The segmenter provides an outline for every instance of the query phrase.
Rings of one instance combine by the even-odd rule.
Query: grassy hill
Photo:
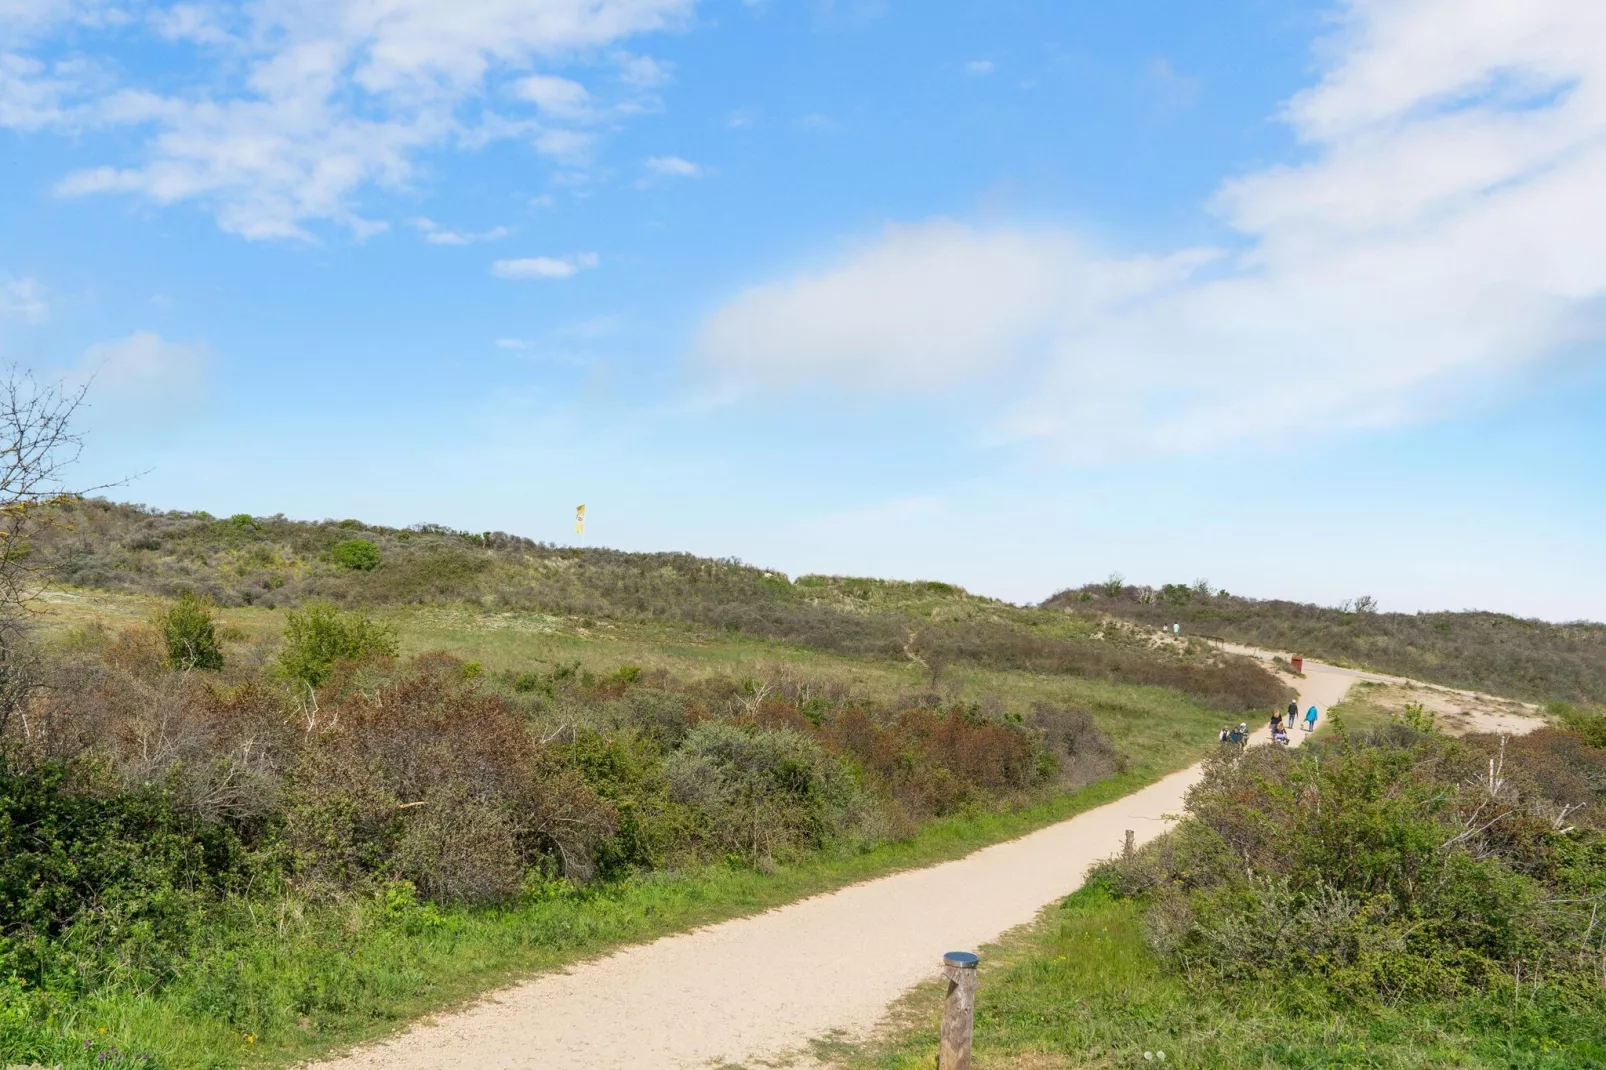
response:
[[[100,501],[66,501],[22,553],[55,583],[34,604],[34,627],[6,654],[0,708],[0,1063],[187,1068],[278,1064],[380,1031],[530,971],[997,842],[1124,794],[1211,751],[1219,724],[1287,700],[1285,679],[1254,662],[1122,624],[978,598],[949,585],[783,575],[731,561],[546,546],[505,534],[164,512]]]
[[[431,524],[396,530],[350,520],[317,522],[159,511],[101,501],[64,504],[60,521],[35,539],[37,559],[63,584],[112,592],[167,597],[191,591],[225,607],[287,608],[315,598],[368,607],[471,610],[474,615],[503,614],[509,628],[546,630],[586,638],[595,633],[651,634],[653,642],[743,638],[877,662],[917,667],[934,686],[954,670],[1017,670],[1171,688],[1229,713],[1276,706],[1285,686],[1250,660],[1222,656],[1205,645],[1156,644],[1147,633],[972,595],[950,584],[819,576],[797,578],[730,560],[712,560],[679,553],[638,553],[552,546],[500,532],[462,532]]]
[[[1250,599],[1196,585],[1167,585],[1158,589],[1111,582],[1060,591],[1042,604],[1083,620],[1111,616],[1161,629],[1180,623],[1184,634],[1306,654],[1332,662],[1531,701],[1606,703],[1606,624],[1579,622],[1557,624],[1490,612],[1383,613],[1367,608],[1329,608],[1287,601]]]

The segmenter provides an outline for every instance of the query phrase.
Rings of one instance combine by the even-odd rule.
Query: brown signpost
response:
[[[972,1070],[972,1045],[974,1022],[974,1010],[978,956],[968,952],[949,952],[943,958],[943,972],[948,981],[947,994],[942,1018],[938,1070]]]

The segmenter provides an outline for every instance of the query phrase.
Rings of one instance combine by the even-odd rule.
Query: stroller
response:
[[[1290,745],[1290,739],[1287,727],[1280,714],[1273,714],[1270,723],[1272,743],[1286,746]]]

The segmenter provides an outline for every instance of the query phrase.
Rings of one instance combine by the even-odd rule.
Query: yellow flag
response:
[[[575,522],[575,530],[576,534],[583,534],[585,518],[586,506],[582,504],[577,507]]]

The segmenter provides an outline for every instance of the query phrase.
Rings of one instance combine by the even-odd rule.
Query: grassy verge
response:
[[[291,902],[240,904],[181,979],[156,995],[114,989],[58,1005],[50,1022],[62,1039],[58,1049],[39,1053],[68,1065],[119,1065],[114,1059],[97,1062],[102,1052],[137,1053],[130,1066],[188,1068],[283,1064],[389,1031],[412,1017],[452,1005],[525,974],[580,959],[622,945],[761,910],[865,879],[949,859],[1061,820],[1134,791],[1155,777],[1134,771],[1031,807],[955,816],[930,823],[912,838],[853,855],[824,855],[765,874],[749,868],[718,866],[530,897],[524,903],[500,909],[454,910],[407,902],[367,902],[311,910]],[[0,1014],[0,1055],[23,1054],[18,1033],[7,1037],[6,1019]]]
[[[1336,1005],[1314,987],[1192,986],[1185,977],[1165,971],[1144,943],[1142,906],[1091,886],[1044,912],[1037,923],[984,950],[976,1017],[976,1065],[993,1070],[1053,1070],[1059,1068],[1175,1067],[1256,1070],[1272,1067],[1328,1068],[1362,1067],[1391,1070],[1438,1067],[1544,1070],[1606,1065],[1606,1039],[1541,991],[1409,1007]],[[883,1037],[865,1045],[821,1045],[820,1054],[834,1064],[856,1070],[926,1070],[934,1064],[940,991],[934,984],[912,992]]]

